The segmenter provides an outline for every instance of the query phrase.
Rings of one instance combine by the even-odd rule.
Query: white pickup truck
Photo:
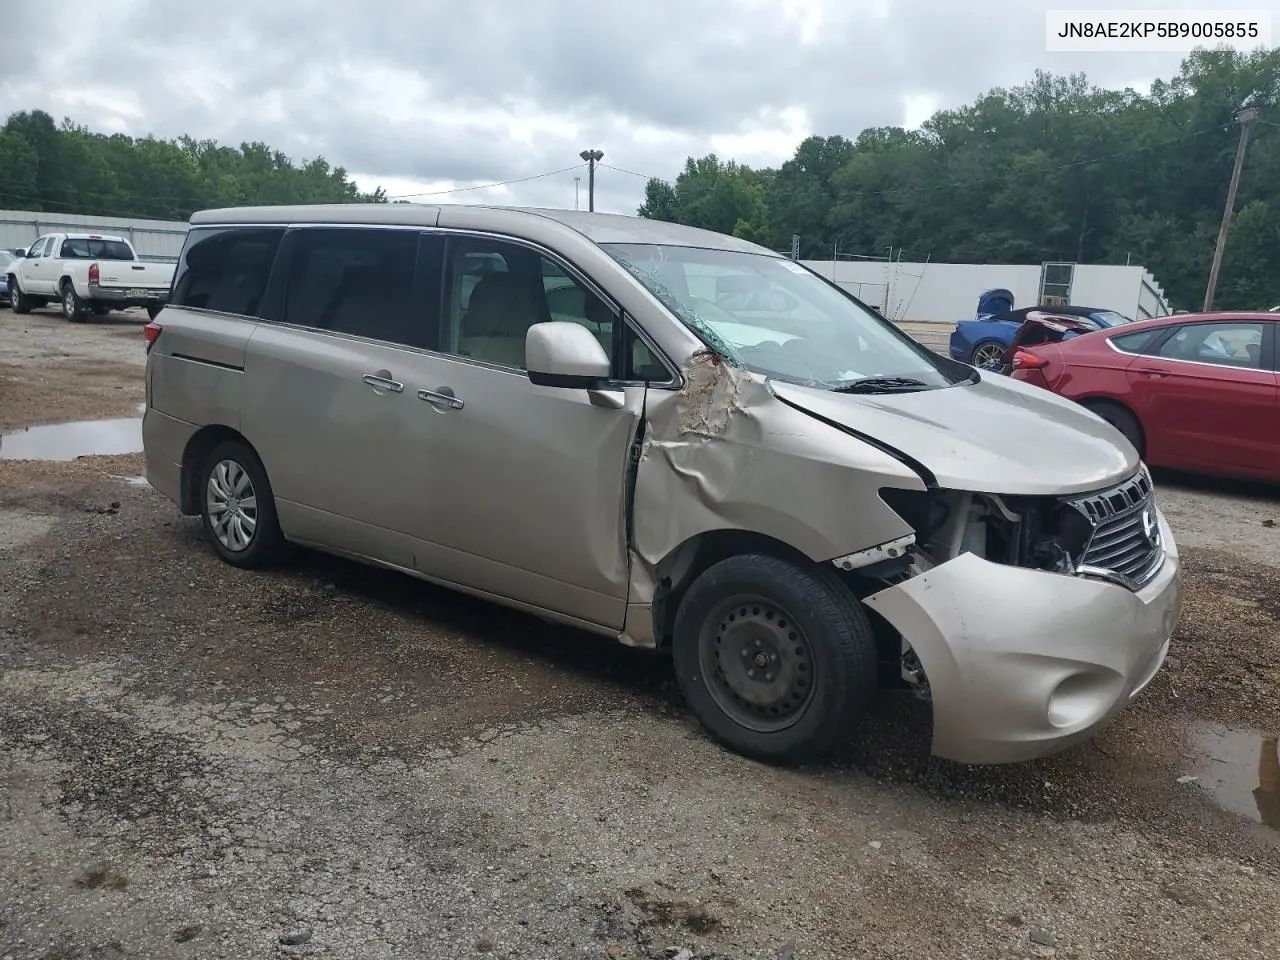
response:
[[[103,315],[114,309],[145,307],[152,318],[159,312],[168,296],[175,264],[145,262],[139,259],[130,243],[120,236],[58,233],[41,236],[27,250],[25,256],[10,263],[7,268],[9,299],[15,313],[25,313],[56,300],[60,302],[65,318],[74,321],[84,320],[90,313]]]

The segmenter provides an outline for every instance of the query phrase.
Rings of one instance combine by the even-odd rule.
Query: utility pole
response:
[[[588,193],[589,211],[594,211],[594,190],[595,168],[596,163],[603,159],[604,153],[597,149],[589,149],[581,152],[580,157],[588,163],[589,170],[588,177]]]
[[[579,210],[579,192],[581,177],[579,176],[574,176],[575,186],[575,211]]]
[[[1258,108],[1247,102],[1237,113],[1236,120],[1241,126],[1236,157],[1229,185],[1225,209],[1212,261],[1202,312],[1210,312],[1213,308],[1213,303],[1228,234],[1233,215],[1237,191],[1247,147],[1250,125],[1258,118]]]

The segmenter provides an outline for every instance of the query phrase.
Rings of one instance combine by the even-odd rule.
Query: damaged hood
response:
[[[783,401],[905,455],[929,469],[940,487],[966,491],[1013,495],[1061,495],[1094,491],[1129,478],[1141,465],[1137,453],[1117,430],[1080,406],[1040,388],[1001,378],[984,378],[981,382],[910,393],[884,394],[844,394],[772,380],[773,394]]]

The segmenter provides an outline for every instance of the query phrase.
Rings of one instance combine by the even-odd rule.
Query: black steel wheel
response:
[[[833,573],[767,555],[743,555],[720,561],[698,576],[685,595],[677,613],[673,643],[677,680],[693,711],[718,740],[742,754],[770,762],[797,762],[830,752],[850,735],[852,726],[874,695],[876,676],[875,642],[869,623],[856,598]]]
[[[727,598],[708,615],[698,636],[699,665],[715,704],[742,727],[759,732],[775,732],[791,726],[801,718],[813,695],[813,652],[806,634],[787,610],[773,600],[755,593],[742,593]]]

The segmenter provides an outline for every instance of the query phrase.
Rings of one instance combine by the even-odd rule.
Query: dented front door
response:
[[[624,514],[629,453],[643,407],[643,386],[631,386],[600,392],[533,385],[523,372],[451,358],[435,357],[423,362],[432,365],[432,389],[439,397],[417,401],[418,415],[426,418],[432,467],[428,499],[415,510],[426,526],[413,534],[443,549],[432,552],[437,569],[422,570],[429,575],[613,629],[621,629],[625,613],[628,575]]]

